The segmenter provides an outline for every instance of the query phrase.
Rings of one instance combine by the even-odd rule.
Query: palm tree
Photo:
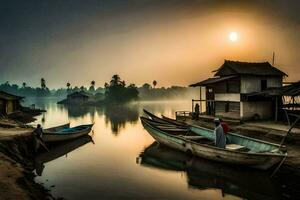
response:
[[[121,79],[119,75],[117,74],[116,74],[112,76],[112,80],[110,81],[111,85],[118,85],[121,81]]]
[[[44,78],[41,78],[41,88],[44,89],[46,88],[46,82]]]
[[[26,88],[27,85],[26,82],[23,82],[22,84],[23,88]]]
[[[93,93],[94,91],[95,93],[95,81],[93,81],[95,80],[91,81],[91,87],[90,85],[89,91]]]
[[[157,81],[155,79],[153,82],[154,89],[156,87],[157,83]]]
[[[69,82],[65,85],[67,86],[67,90],[71,90],[70,89],[71,84]]]

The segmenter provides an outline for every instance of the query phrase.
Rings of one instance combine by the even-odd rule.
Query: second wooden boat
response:
[[[165,124],[171,124],[181,127],[187,127],[188,125],[186,123],[177,121],[175,120],[173,120],[164,116],[162,117],[164,118],[161,118],[144,109],[143,108],[144,113],[148,116],[154,121],[158,123]]]

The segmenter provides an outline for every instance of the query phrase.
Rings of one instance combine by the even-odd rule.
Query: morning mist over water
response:
[[[180,200],[184,199],[231,200],[260,200],[299,199],[300,177],[300,73],[299,68],[300,34],[300,2],[296,0],[124,0],[89,0],[31,1],[12,0],[0,1],[0,199],[49,200],[113,199]]]

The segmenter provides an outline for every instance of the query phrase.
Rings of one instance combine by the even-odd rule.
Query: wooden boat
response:
[[[150,117],[153,121],[164,124],[171,124],[182,127],[187,127],[187,123],[186,125],[185,123],[170,119],[170,118],[163,117],[163,118],[158,117],[150,112],[144,109],[143,108],[144,113]]]
[[[65,123],[67,124],[60,125],[58,126],[45,129],[44,130],[45,133],[50,132],[57,132],[66,128],[69,128],[70,127],[70,123]]]
[[[174,123],[182,126],[187,126],[189,125],[183,122],[178,121],[174,119],[172,119],[163,115],[162,114],[162,119],[170,123]]]
[[[80,137],[84,135],[88,135],[90,132],[93,126],[93,124],[88,124],[86,125],[82,125],[70,128],[66,125],[65,125],[44,130],[43,139],[46,142],[56,142],[69,140],[74,139]]]
[[[227,144],[225,149],[214,146],[214,142],[215,136],[212,130],[200,127],[193,126],[189,126],[189,130],[184,133],[180,132],[170,131],[163,128],[159,128],[153,124],[152,125],[153,120],[144,117],[140,117],[144,127],[154,139],[160,143],[175,149],[196,155],[197,156],[215,161],[231,164],[242,165],[265,170],[280,162],[287,154],[279,150],[280,145],[244,136],[232,133],[228,133],[228,137],[232,144]]]

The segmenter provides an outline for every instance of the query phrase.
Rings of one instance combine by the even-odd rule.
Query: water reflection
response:
[[[154,139],[145,131],[138,118],[142,113],[143,107],[157,114],[162,114],[173,118],[175,110],[190,110],[190,101],[164,102],[139,102],[124,106],[108,107],[103,106],[97,107],[68,107],[55,104],[60,99],[44,98],[34,102],[28,102],[29,105],[35,103],[37,107],[48,110],[43,116],[38,116],[36,123],[44,122],[43,128],[47,128],[70,122],[73,126],[95,122],[93,139],[96,144],[92,146],[88,138],[69,142],[60,146],[52,146],[57,149],[39,156],[37,160],[37,173],[44,175],[36,177],[36,181],[44,184],[46,188],[51,188],[51,193],[56,197],[62,197],[73,200],[90,199],[202,199],[208,200],[231,199],[274,199],[282,197],[279,193],[284,188],[272,183],[264,173],[235,168],[231,168],[204,160],[187,158],[185,154],[152,144]],[[134,159],[145,149],[139,160],[142,166],[136,164]],[[287,188],[297,188],[293,183],[288,185],[284,182],[279,182]],[[294,195],[287,191],[288,196]],[[291,183],[291,178],[285,182]],[[67,158],[62,157],[67,154]]]
[[[54,144],[54,146],[48,146],[50,150],[51,151],[47,152],[40,153],[35,157],[34,162],[35,167],[37,176],[38,175],[41,176],[45,167],[44,164],[51,161],[63,156],[66,155],[67,158],[67,154],[90,142],[93,142],[92,137],[88,135],[86,135],[79,138],[67,142],[63,142],[58,144]]]
[[[118,135],[119,131],[126,128],[126,124],[128,124],[137,123],[139,119],[138,105],[134,104],[127,104],[125,105],[104,105],[96,107],[94,106],[78,106],[64,105],[60,105],[67,111],[69,119],[73,119],[75,120],[89,116],[91,118],[91,122],[95,122],[96,113],[98,117],[103,115],[105,119],[105,123],[107,127],[110,126],[113,134]]]
[[[138,105],[130,104],[132,105],[123,105],[107,106],[103,107],[105,116],[105,121],[106,125],[110,124],[112,133],[116,135],[120,132],[121,129],[125,129],[127,123],[137,123],[139,119]]]
[[[241,169],[238,167],[228,166],[202,159],[195,157],[187,156],[185,153],[174,150],[154,142],[142,152],[137,160],[142,166],[164,170],[185,172],[186,178],[189,188],[196,188],[202,190],[214,188],[216,189],[220,189],[224,198],[227,194],[235,196],[245,199],[279,199],[280,194],[278,190],[276,190],[276,184],[271,181],[266,173],[260,171],[248,169]]]

